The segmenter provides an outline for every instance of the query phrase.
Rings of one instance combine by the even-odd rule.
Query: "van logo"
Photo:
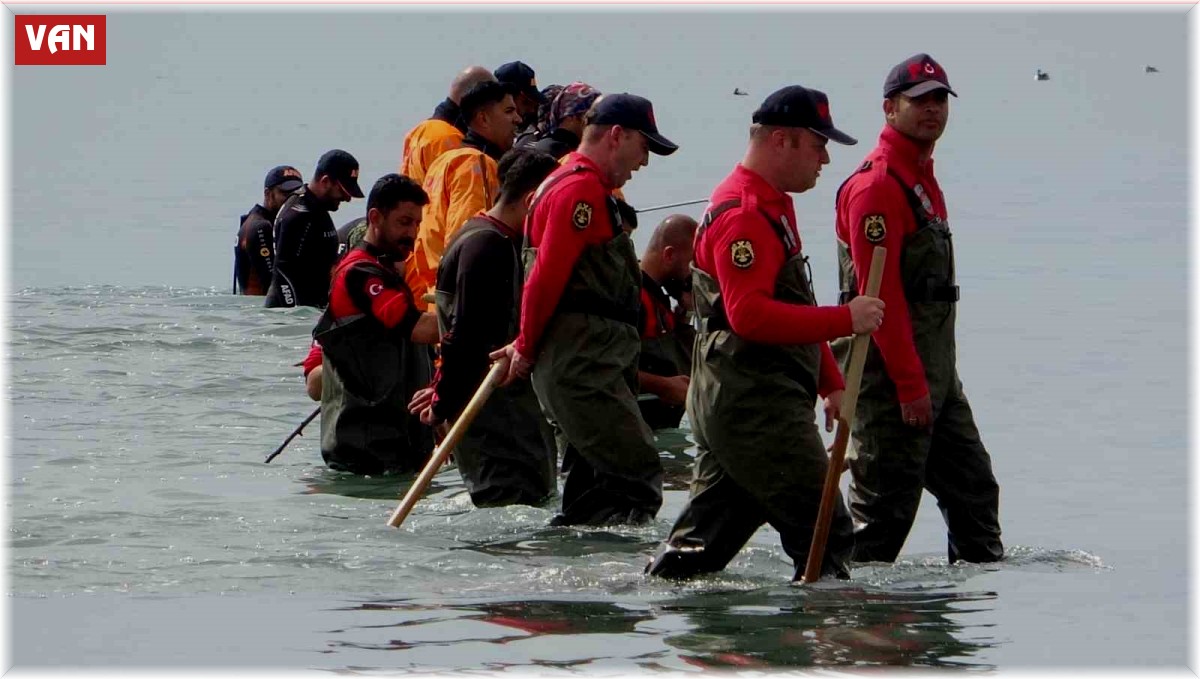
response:
[[[106,65],[106,15],[14,15],[15,22],[14,41],[14,65]]]

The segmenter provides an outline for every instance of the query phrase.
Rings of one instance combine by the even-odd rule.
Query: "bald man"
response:
[[[451,83],[448,97],[435,107],[433,115],[409,131],[405,138],[400,166],[400,174],[410,177],[419,184],[423,184],[428,169],[442,153],[460,147],[466,130],[466,121],[461,120],[459,105],[463,96],[478,83],[497,80],[491,71],[484,66],[470,66],[459,73]]]
[[[638,374],[640,390],[638,402],[643,418],[652,429],[677,428],[683,415],[691,368],[691,328],[687,325],[685,297],[690,290],[690,266],[693,260],[693,241],[697,227],[697,221],[687,215],[673,214],[664,219],[655,229],[641,259],[641,314],[639,326],[641,345]],[[678,311],[672,312],[671,298],[678,302]]]

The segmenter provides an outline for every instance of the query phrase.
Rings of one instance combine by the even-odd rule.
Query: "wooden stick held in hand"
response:
[[[817,518],[802,582],[809,583],[819,580],[834,507],[852,425],[871,334],[864,334],[853,337],[849,365],[834,442],[831,453]],[[876,247],[873,252],[865,294],[871,297],[878,297],[886,254],[886,247]]]
[[[388,521],[388,525],[395,528],[400,526],[428,487],[434,476],[461,439],[467,429],[493,391],[506,375],[508,366],[506,361],[499,361],[493,364],[489,372],[442,442],[435,450],[430,460],[410,488]]]

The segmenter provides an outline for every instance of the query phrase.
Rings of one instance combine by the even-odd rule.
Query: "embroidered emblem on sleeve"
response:
[[[264,246],[260,250],[260,256],[265,257],[263,258],[269,257],[270,253],[269,249]]]
[[[886,234],[886,228],[884,216],[879,214],[865,216],[863,224],[864,233],[868,242],[875,244],[884,241]]]
[[[739,268],[745,269],[750,267],[754,261],[754,252],[750,241],[745,239],[734,241],[731,245],[731,256],[733,264]]]
[[[578,229],[582,230],[587,228],[591,221],[593,209],[591,205],[583,201],[578,201],[574,208],[572,218],[573,225]]]

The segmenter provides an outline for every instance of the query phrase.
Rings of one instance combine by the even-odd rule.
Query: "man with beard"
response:
[[[691,337],[671,307],[672,296],[682,305],[685,289],[690,289],[690,266],[693,260],[693,241],[698,223],[688,215],[677,214],[666,217],[655,230],[641,258],[641,315],[640,319],[641,345],[638,376],[641,394],[638,401],[640,411],[647,424],[653,429],[676,428],[682,418],[691,369]]]
[[[262,205],[257,204],[246,214],[241,217],[235,253],[234,276],[234,294],[253,295],[265,295],[271,280],[274,256],[273,221],[290,194],[303,185],[301,174],[295,167],[281,165],[270,170],[265,179]]]
[[[321,446],[323,459],[331,469],[369,475],[420,470],[433,450],[432,432],[407,412],[407,404],[417,390],[429,382],[427,349],[416,345],[437,342],[437,318],[418,311],[396,265],[409,254],[421,220],[421,209],[428,199],[421,187],[407,177],[389,173],[375,183],[368,198],[367,229],[363,242],[344,256],[334,271],[329,304],[312,333],[323,351],[321,397]]]
[[[639,414],[636,401],[640,273],[632,241],[624,226],[610,191],[625,184],[636,170],[648,163],[650,152],[666,156],[678,148],[658,132],[650,100],[625,93],[602,96],[589,111],[581,145],[540,187],[527,223],[526,276],[519,336],[513,343],[492,354],[493,359],[509,361],[507,381],[532,376],[534,388],[544,412],[553,425],[564,465],[570,467],[563,492],[561,513],[553,521],[553,525],[643,523],[652,520],[661,505],[663,468],[650,430]]]
[[[948,121],[951,90],[944,68],[923,52],[895,66],[885,80],[883,108],[886,122],[876,147],[838,192],[836,229],[842,294],[845,300],[862,293],[874,247],[886,246],[887,258],[879,295],[889,306],[888,319],[874,336],[867,355],[852,434],[858,457],[851,462],[850,509],[856,526],[854,561],[894,561],[907,538],[925,488],[936,498],[948,530],[948,561],[991,562],[1004,557],[998,513],[999,488],[956,369],[955,321],[959,290],[956,284],[954,254],[946,204],[934,172],[932,152]]]
[[[492,207],[499,193],[498,160],[512,145],[519,119],[510,86],[490,81],[477,84],[463,98],[461,103],[462,115],[469,125],[461,147],[441,154],[428,170],[423,186],[430,200],[424,211],[420,228],[406,278],[421,310],[427,309],[424,294],[433,290],[436,284],[436,272],[447,242],[468,219]]]
[[[338,256],[338,236],[329,212],[337,210],[340,203],[364,196],[358,183],[359,163],[351,154],[336,148],[321,156],[313,176],[309,183],[285,202],[275,219],[275,260],[270,288],[265,299],[265,307],[325,306],[328,302],[331,269]]]
[[[523,227],[534,190],[559,165],[550,155],[527,149],[516,149],[506,153],[498,165],[501,179],[500,197],[495,206],[469,220],[453,238],[438,269],[437,309],[442,335],[440,346],[442,360],[432,386],[411,403],[410,410],[421,414],[422,421],[431,427],[457,418],[488,372],[489,353],[514,339],[519,321],[523,276],[521,253]],[[538,505],[556,490],[554,437],[529,383],[524,380],[492,393],[454,451],[458,469],[476,507],[516,504]]]

